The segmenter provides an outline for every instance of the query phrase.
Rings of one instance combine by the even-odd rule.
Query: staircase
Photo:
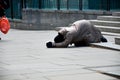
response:
[[[97,26],[102,32],[102,34],[112,35],[117,36],[115,39],[115,43],[120,45],[120,12],[114,12],[113,11],[112,16],[99,16],[98,15],[97,20],[90,20],[95,26],[96,24],[96,28]]]

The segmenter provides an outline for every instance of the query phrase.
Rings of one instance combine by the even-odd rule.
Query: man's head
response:
[[[59,33],[58,34],[54,39],[54,42],[57,43],[63,42],[65,40],[63,35]]]

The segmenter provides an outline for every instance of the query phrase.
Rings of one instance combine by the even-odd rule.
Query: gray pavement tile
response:
[[[94,67],[115,65],[119,65],[120,61],[120,52],[118,51],[111,50],[98,48],[94,47],[80,47],[60,48],[54,48],[50,49],[46,48],[45,43],[48,41],[53,40],[53,37],[56,36],[57,32],[53,31],[31,31],[17,30],[11,29],[9,33],[6,35],[1,35],[2,39],[0,42],[0,69],[1,73],[0,74],[0,78],[4,79],[5,80],[81,80],[79,79],[88,80],[113,80],[117,80],[113,78],[96,72],[85,69],[85,67]],[[111,37],[108,38],[111,39]],[[111,71],[114,72],[114,71],[115,70]]]
[[[67,70],[63,70],[49,71],[42,71],[42,74],[45,76],[57,76],[60,75],[58,76],[66,75],[79,74],[83,74],[94,73],[94,71],[92,71],[84,69],[65,69]]]
[[[83,50],[85,51],[83,51],[80,49],[83,53],[83,54],[76,52],[78,53],[74,53],[70,56],[66,56],[56,59],[52,61],[51,62],[55,64],[64,65],[76,65],[91,66],[100,66],[111,65],[115,65],[119,64],[119,59],[118,61],[119,57],[119,53],[114,53],[117,51],[112,51],[114,52],[107,50],[108,51],[104,50],[98,51],[98,53],[94,52],[94,48],[90,50],[88,49],[90,48],[85,48],[89,50],[87,51]],[[71,51],[74,52],[76,51]],[[68,54],[70,55],[69,52]]]
[[[0,80],[26,80],[24,76],[20,75],[11,75],[7,76],[0,76]]]
[[[48,79],[53,80],[108,80],[113,79],[118,80],[116,79],[115,78],[104,75],[96,73],[91,73],[89,74],[78,74],[66,75],[58,76],[60,75],[56,76],[48,76],[47,75]]]
[[[105,73],[109,75],[111,74],[112,75],[120,76],[120,65],[116,65],[112,66],[113,65],[109,66],[103,66],[105,67],[101,66],[103,67],[90,68],[88,69],[94,70],[98,72]]]
[[[3,76],[1,77],[0,75],[0,80],[49,80],[43,77],[40,77],[40,74],[37,74],[37,76],[34,72],[34,75],[30,76],[24,75],[20,74],[22,75],[13,75]]]
[[[42,77],[44,77],[42,73],[24,73],[26,74],[21,74],[29,80],[39,80],[37,79],[42,80],[40,79],[44,80],[48,80]]]
[[[27,70],[31,69],[29,70],[34,69],[49,69],[53,68],[51,69],[58,68],[60,66],[49,63],[33,63],[23,64],[25,63],[21,64],[17,63],[19,64],[7,65],[9,66],[3,66],[5,69],[13,71],[11,70],[15,71],[16,70],[24,70],[29,69]]]
[[[109,79],[112,80],[120,80],[120,79]]]
[[[33,73],[37,73],[38,71],[27,69],[23,69],[25,70],[4,70],[0,71],[0,75],[1,77],[4,76],[14,75],[25,74],[30,73],[28,74]]]
[[[12,56],[8,58],[4,57],[4,60],[2,57],[1,61],[2,63],[12,65],[22,64],[29,63],[38,63],[38,61],[33,58],[32,58],[28,56],[13,56],[15,57]]]

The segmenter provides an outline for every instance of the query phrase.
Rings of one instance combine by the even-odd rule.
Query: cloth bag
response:
[[[5,34],[7,34],[10,28],[10,24],[7,18],[5,17],[1,17],[0,22],[0,31]]]

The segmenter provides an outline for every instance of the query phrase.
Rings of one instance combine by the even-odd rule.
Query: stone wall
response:
[[[54,10],[48,10],[32,9],[23,9],[22,12],[22,18],[21,20],[11,19],[10,20],[11,24],[11,28],[21,29],[30,30],[45,30],[54,29],[56,27],[62,27],[67,26],[73,22],[78,20],[85,19],[95,19],[98,17],[96,16],[105,15],[111,15],[111,12],[101,11],[70,11]]]

